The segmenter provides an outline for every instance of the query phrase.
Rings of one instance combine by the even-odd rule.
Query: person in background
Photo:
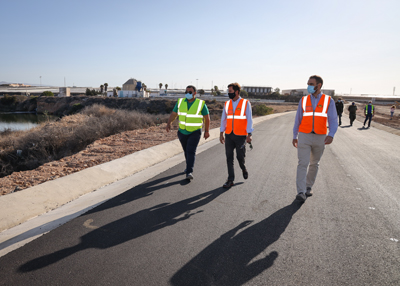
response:
[[[390,110],[390,120],[392,120],[396,107],[397,106],[393,105],[392,106]]]
[[[334,100],[329,96],[322,93],[321,90],[323,84],[323,80],[320,76],[314,75],[308,79],[308,89],[309,94],[301,99],[298,106],[293,129],[293,138],[292,145],[297,148],[298,158],[298,162],[296,180],[297,193],[296,200],[304,202],[307,196],[313,196],[312,188],[317,176],[319,166],[319,162],[325,149],[325,145],[331,144],[338,127],[337,113]],[[326,135],[328,131],[327,122],[329,125],[329,133]]]
[[[369,101],[368,105],[365,106],[365,113],[366,117],[363,126],[364,129],[365,127],[365,125],[368,120],[368,129],[370,126],[372,118],[374,115],[375,109],[374,111],[374,106],[372,105],[372,101]]]
[[[205,123],[205,128],[204,137],[206,140],[209,136],[210,120],[209,111],[204,101],[196,98],[196,88],[190,84],[186,89],[185,98],[180,98],[176,104],[170,116],[166,127],[166,131],[169,132],[171,128],[171,124],[179,115],[179,124],[178,137],[183,149],[186,162],[186,180],[193,180],[193,169],[195,161],[196,150],[201,137],[201,132],[204,119]]]
[[[350,123],[350,126],[352,126],[354,121],[356,118],[357,105],[356,107],[354,100],[351,105],[348,107]]]
[[[342,112],[343,114],[344,105],[341,97],[339,97],[336,103],[335,102],[337,114],[339,122],[339,126],[341,126],[342,122],[341,123]]]

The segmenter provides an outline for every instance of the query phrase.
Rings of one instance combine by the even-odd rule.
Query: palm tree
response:
[[[142,87],[145,92],[147,88],[147,87],[143,82]]]
[[[103,93],[103,91],[104,85],[100,85],[100,92]]]
[[[118,86],[117,85],[116,90],[120,91],[118,90],[120,90],[122,89]]]
[[[159,83],[159,88],[161,89],[163,85],[162,83]]]
[[[165,89],[168,89],[168,84],[165,84]]]
[[[107,91],[108,83],[104,83],[105,91],[106,93]]]

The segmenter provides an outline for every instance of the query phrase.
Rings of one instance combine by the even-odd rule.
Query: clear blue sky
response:
[[[64,76],[68,85],[97,87],[106,82],[111,86],[120,86],[131,77],[141,80],[149,87],[155,88],[160,83],[179,88],[192,84],[202,88],[211,88],[212,82],[222,88],[235,81],[243,85],[259,85],[282,89],[305,88],[309,75],[318,74],[324,78],[324,88],[335,89],[337,93],[362,93],[391,95],[396,86],[396,94],[400,94],[400,1],[392,0],[282,1],[257,0],[241,1],[232,0],[226,1],[211,0],[195,1],[132,1],[40,0],[34,1],[14,0],[0,2],[1,11],[0,81],[39,84],[41,75],[43,84],[64,86]]]

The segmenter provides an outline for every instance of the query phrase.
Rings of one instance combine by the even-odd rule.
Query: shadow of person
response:
[[[83,250],[91,248],[106,249],[150,233],[188,219],[195,214],[202,212],[202,210],[195,210],[207,204],[225,192],[224,188],[219,188],[172,204],[166,203],[160,204],[143,210],[107,224],[96,229],[82,236],[79,244],[29,261],[18,268],[19,272],[28,272],[43,268],[59,261],[73,254]]]
[[[344,126],[338,126],[341,128],[348,128],[353,126],[351,125],[348,125]]]
[[[116,207],[136,200],[142,198],[152,195],[156,191],[175,185],[179,184],[183,186],[191,182],[185,179],[170,181],[176,177],[182,175],[182,173],[178,173],[172,175],[163,177],[158,179],[150,179],[144,183],[138,185],[115,197],[111,199],[97,207],[91,210],[83,215],[89,215],[93,213]]]
[[[231,286],[242,285],[272,266],[278,255],[277,251],[272,251],[266,256],[253,262],[253,260],[269,246],[278,240],[290,222],[294,214],[302,206],[296,200],[289,205],[281,209],[262,221],[238,233],[239,230],[249,225],[253,221],[245,221],[233,229],[227,232],[207,247],[178,271],[170,280],[171,284],[175,286],[194,285],[204,286],[213,285],[227,285]]]

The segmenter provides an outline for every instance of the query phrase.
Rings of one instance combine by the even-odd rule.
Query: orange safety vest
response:
[[[233,130],[234,135],[239,135],[246,136],[247,134],[247,120],[246,116],[247,100],[242,98],[241,98],[235,110],[233,110],[233,101],[231,100],[225,102],[225,109],[227,117],[227,123],[225,132],[226,134],[230,134]]]
[[[301,123],[299,127],[299,132],[306,133],[310,133],[314,130],[316,134],[327,134],[327,113],[330,102],[331,97],[327,95],[323,94],[322,95],[314,111],[311,101],[311,93],[307,96],[303,96],[301,104],[302,104],[303,116]]]

